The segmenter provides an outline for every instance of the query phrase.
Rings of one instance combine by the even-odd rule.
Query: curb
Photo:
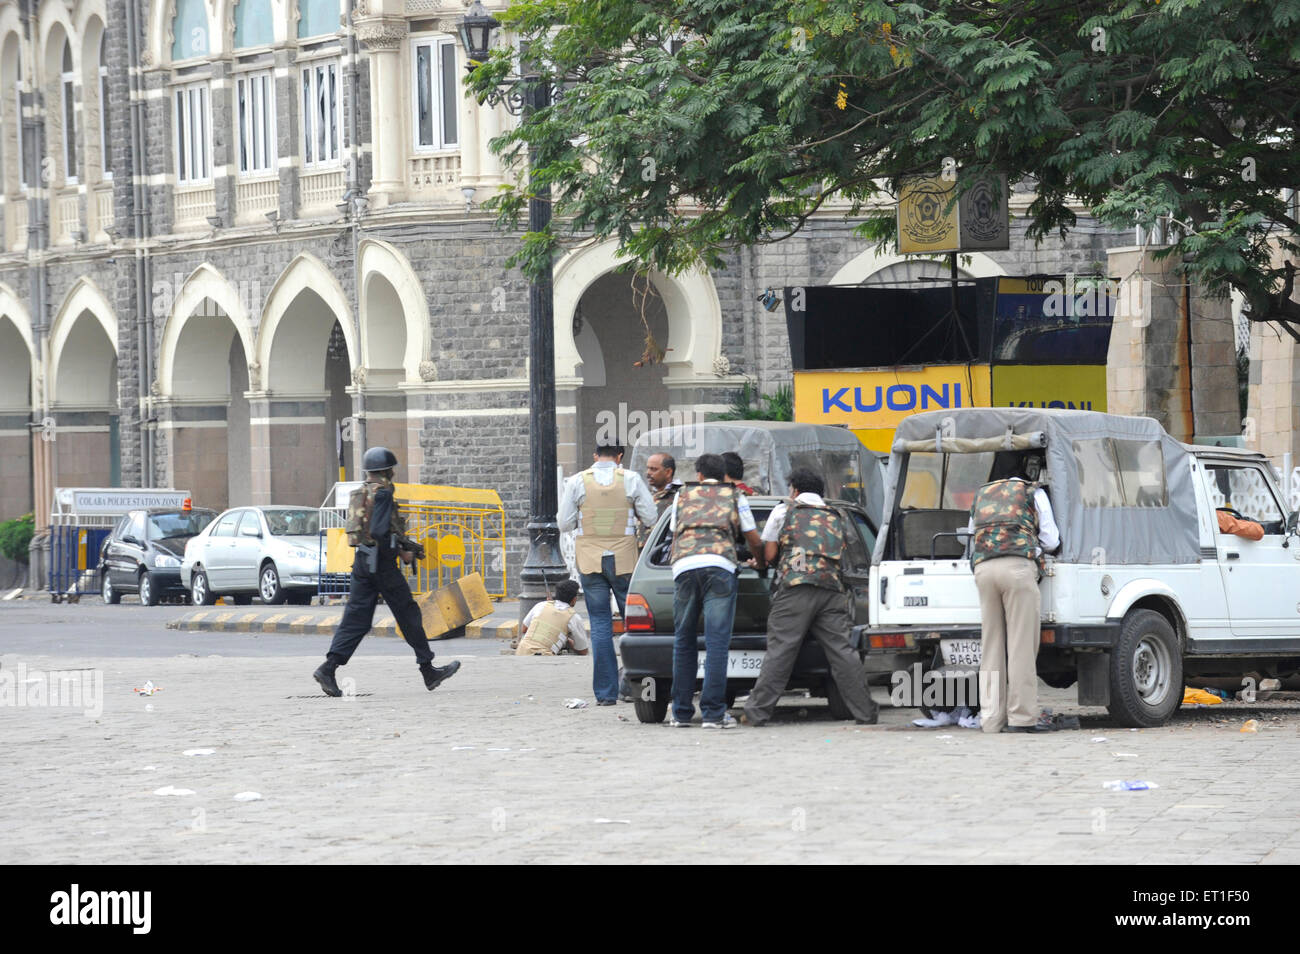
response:
[[[168,623],[167,629],[195,632],[290,634],[305,635],[332,635],[342,618],[342,611],[324,616],[317,614],[305,614],[289,611],[267,615],[262,613],[239,610],[206,609],[193,612]],[[465,638],[485,638],[512,639],[518,634],[518,621],[487,618],[468,623],[463,630]],[[400,637],[395,620],[391,617],[375,620],[369,635],[380,637]]]

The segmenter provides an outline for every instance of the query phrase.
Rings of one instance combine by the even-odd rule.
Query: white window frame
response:
[[[70,41],[65,39],[64,51],[67,55],[68,67],[60,74],[60,96],[62,108],[63,127],[62,131],[64,168],[64,180],[66,184],[74,185],[78,183],[77,168],[75,100],[76,78],[75,63],[72,59]]]
[[[211,95],[208,81],[202,81],[171,87],[171,102],[174,120],[173,145],[176,167],[176,184],[180,187],[212,183]],[[201,114],[196,125],[194,115],[196,108]]]
[[[410,67],[411,140],[415,153],[431,153],[459,150],[461,143],[460,135],[461,119],[459,112],[460,91],[459,82],[460,74],[458,58],[459,40],[443,35],[428,35],[410,40]],[[430,49],[427,73],[431,98],[430,108],[431,142],[421,143],[420,114],[420,81],[419,50],[422,46]],[[451,113],[455,126],[454,139],[447,136],[447,114],[443,66],[445,56],[451,59],[453,81],[457,84],[452,94],[454,107]]]
[[[302,139],[300,143],[302,164],[307,170],[342,166],[344,150],[342,58],[330,57],[305,62],[298,73],[295,94],[301,110]],[[321,117],[317,108],[320,103],[320,85],[322,80],[328,81],[332,75],[333,81],[334,107],[332,116]],[[334,136],[331,144],[328,128],[321,130],[322,122],[328,127],[332,118]],[[304,99],[304,79],[307,84],[306,95]],[[331,94],[327,85],[326,96]],[[326,155],[319,155],[323,148]]]
[[[239,177],[247,178],[274,176],[277,172],[278,162],[275,76],[271,69],[237,74],[233,109],[236,132],[237,157]],[[241,115],[241,100],[246,105]]]
[[[110,139],[109,135],[108,76],[107,66],[104,58],[106,31],[101,34],[99,49],[99,63],[98,67],[101,155],[101,178],[105,181],[112,181],[113,175],[111,167]]]

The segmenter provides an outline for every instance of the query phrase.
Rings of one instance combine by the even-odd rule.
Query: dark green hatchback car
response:
[[[620,644],[623,665],[640,722],[661,722],[666,715],[671,693],[674,634],[674,585],[668,557],[671,545],[671,508],[667,509],[655,526],[633,572],[626,603],[625,632]],[[765,653],[770,581],[751,568],[740,569],[737,602],[728,662],[727,701],[729,708],[754,685]],[[843,573],[849,592],[852,623],[867,623],[869,574],[878,526],[858,505],[829,499],[848,528]],[[827,697],[833,718],[852,719],[834,686],[823,651],[814,639],[802,645],[788,688],[809,690],[815,695]],[[783,498],[759,495],[748,499],[760,533],[769,514]],[[696,689],[701,686],[705,644],[702,630],[696,635],[700,661]],[[744,544],[740,544],[742,560],[750,556]]]

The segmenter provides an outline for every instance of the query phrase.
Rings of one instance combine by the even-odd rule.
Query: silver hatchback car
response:
[[[187,543],[180,573],[194,605],[212,605],[218,596],[231,595],[237,605],[248,604],[255,595],[267,604],[308,603],[317,591],[323,548],[318,510],[300,507],[264,506],[235,508],[225,511]]]

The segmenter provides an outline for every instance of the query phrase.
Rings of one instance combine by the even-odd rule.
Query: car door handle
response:
[[[1239,559],[1240,555],[1239,551],[1226,551],[1226,559],[1232,560]]]

